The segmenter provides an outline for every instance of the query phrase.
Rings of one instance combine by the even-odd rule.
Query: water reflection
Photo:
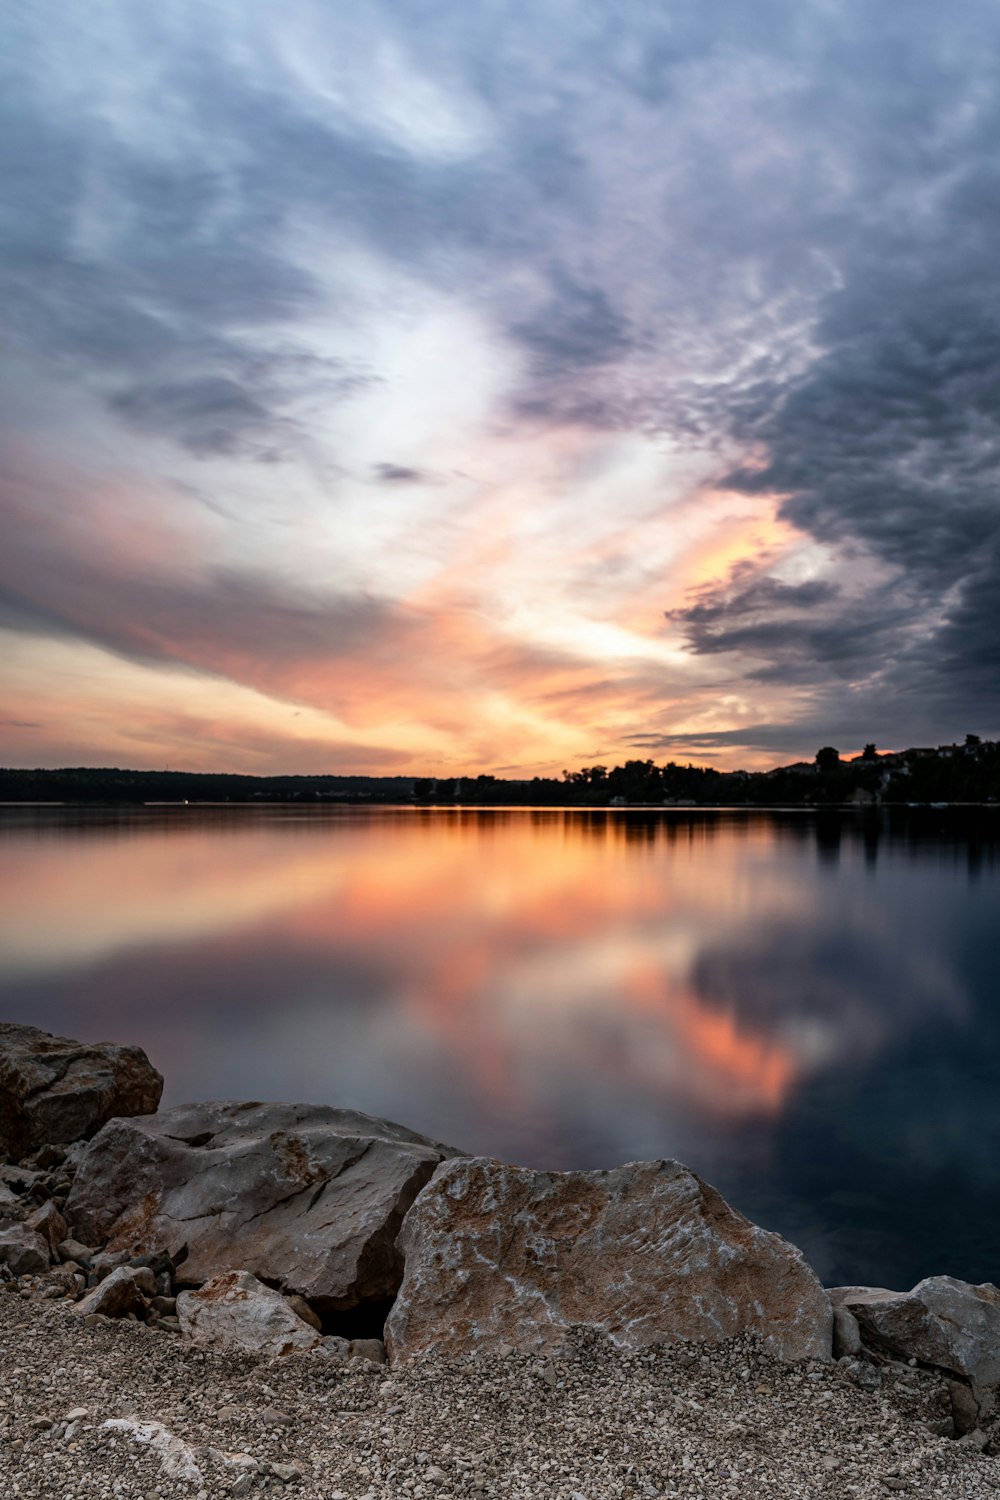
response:
[[[393,1116],[471,1149],[547,1166],[592,1166],[652,1155],[676,1155],[700,1169],[746,1210],[799,1239],[828,1275],[903,1280],[944,1217],[955,1220],[945,1270],[986,1277],[983,1210],[962,1227],[970,1195],[997,1183],[996,1152],[977,1155],[971,1136],[1000,1144],[991,1067],[1000,1057],[991,981],[996,867],[997,839],[981,813],[972,829],[940,816],[437,810],[312,811],[178,808],[108,814],[15,810],[0,822],[0,877],[9,893],[0,912],[2,1013],[76,1035],[140,1041],[167,1076],[167,1097],[295,1097],[346,1104]],[[915,1173],[936,1174],[935,1225],[913,1235],[928,1207]]]

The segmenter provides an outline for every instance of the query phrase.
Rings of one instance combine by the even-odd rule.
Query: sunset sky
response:
[[[846,752],[1000,733],[1000,10],[992,0],[872,5],[869,0],[618,0],[381,0],[7,0],[0,19],[0,763],[316,772],[541,774],[636,756],[754,767],[796,759],[831,741]]]

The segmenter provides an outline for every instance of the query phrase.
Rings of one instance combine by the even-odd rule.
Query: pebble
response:
[[[258,1412],[259,1420],[265,1424],[284,1427],[291,1427],[295,1425],[295,1420],[287,1413],[280,1409],[267,1405]]]
[[[695,1353],[678,1345],[627,1354],[592,1332],[576,1330],[558,1356],[478,1355],[455,1361],[424,1360],[390,1371],[363,1358],[331,1359],[317,1350],[268,1361],[195,1349],[178,1338],[162,1338],[140,1323],[102,1318],[86,1328],[66,1303],[2,1296],[0,1300],[0,1497],[12,1500],[277,1500],[410,1500],[798,1500],[883,1500],[895,1493],[925,1500],[999,1500],[998,1431],[978,1429],[958,1443],[930,1433],[927,1423],[950,1417],[951,1396],[944,1382],[918,1368],[902,1383],[890,1369],[878,1389],[864,1390],[840,1363],[782,1367],[747,1339]],[[137,1426],[163,1434],[159,1445],[127,1435]]]

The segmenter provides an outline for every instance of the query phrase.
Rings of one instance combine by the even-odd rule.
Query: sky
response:
[[[537,775],[637,757],[755,768],[874,741],[884,749],[1000,733],[1000,12],[992,0],[874,6],[867,0],[619,0],[392,0],[7,0],[0,28],[0,763],[287,772]]]

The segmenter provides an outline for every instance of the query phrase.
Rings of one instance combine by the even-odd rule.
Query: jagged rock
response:
[[[297,1350],[311,1349],[319,1343],[319,1335],[289,1305],[281,1294],[262,1284],[255,1276],[244,1270],[236,1270],[214,1277],[198,1290],[181,1292],[177,1298],[177,1314],[182,1332],[196,1345],[223,1351],[247,1351],[270,1356],[278,1356]]]
[[[164,1082],[141,1048],[107,1043],[85,1044],[22,1025],[0,1022],[0,1154],[17,1161],[46,1144],[71,1142],[90,1137],[112,1117],[146,1114],[157,1109]]]
[[[55,1255],[58,1245],[67,1238],[67,1227],[64,1219],[53,1201],[49,1200],[28,1216],[24,1223],[30,1228],[34,1229],[48,1240],[51,1250]]]
[[[974,1285],[944,1275],[921,1280],[908,1294],[881,1288],[845,1287],[832,1289],[830,1295],[835,1306],[847,1307],[858,1321],[864,1343],[872,1348],[933,1365],[968,1382],[978,1408],[980,1422],[987,1421],[996,1409],[1000,1387],[1000,1288],[990,1283]]]
[[[0,1231],[0,1263],[6,1264],[13,1275],[18,1276],[39,1274],[49,1269],[50,1262],[49,1244],[45,1237],[23,1223]]]
[[[149,1118],[112,1121],[101,1130],[82,1157],[64,1212],[74,1234],[85,1241],[107,1241],[109,1251],[189,1251],[174,1274],[177,1284],[197,1286],[224,1270],[247,1270],[283,1291],[303,1294],[320,1312],[350,1308],[362,1300],[391,1298],[402,1279],[402,1259],[395,1242],[404,1215],[441,1160],[457,1153],[406,1128],[350,1110],[304,1105],[217,1102],[182,1106]]]
[[[121,1318],[133,1312],[139,1315],[147,1306],[145,1293],[148,1288],[148,1282],[143,1282],[142,1272],[123,1266],[114,1270],[102,1281],[75,1304],[74,1311],[81,1316],[100,1314],[106,1317]]]
[[[718,1193],[677,1162],[632,1163],[610,1171],[546,1173],[475,1157],[443,1164],[410,1211],[399,1239],[407,1260],[403,1283],[386,1325],[386,1343],[393,1363],[431,1350],[458,1356],[477,1347],[557,1348],[571,1323],[595,1325],[621,1346],[635,1349],[663,1340],[684,1339],[717,1342],[743,1331],[755,1331],[782,1359],[831,1358],[832,1317],[829,1299],[798,1249],[733,1210]]]

